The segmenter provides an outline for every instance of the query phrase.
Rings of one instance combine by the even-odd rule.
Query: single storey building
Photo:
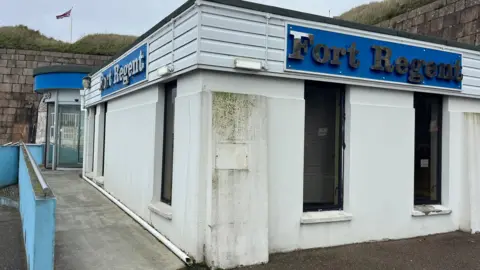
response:
[[[84,91],[85,109],[84,176],[101,187],[139,219],[166,239],[171,246],[186,254],[187,261],[204,262],[211,266],[224,268],[268,262],[271,253],[389,239],[398,239],[460,230],[475,232],[480,230],[480,52],[472,46],[242,1],[224,0],[191,0],[165,18],[109,63],[92,73]]]

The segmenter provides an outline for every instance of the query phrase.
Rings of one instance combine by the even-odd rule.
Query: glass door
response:
[[[83,139],[82,114],[79,105],[58,105],[59,112],[58,117],[59,122],[58,127],[59,131],[58,142],[58,167],[63,167],[72,168],[81,167],[83,162]]]

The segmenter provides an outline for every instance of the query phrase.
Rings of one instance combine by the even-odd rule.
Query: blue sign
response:
[[[147,45],[144,44],[119,61],[103,72],[101,76],[100,89],[102,97],[113,93],[131,85],[144,81],[147,77]]]
[[[286,70],[339,75],[364,79],[414,84],[454,89],[459,91],[462,87],[462,56],[459,54],[378,40],[349,35],[293,25],[287,25],[288,29],[287,37]]]

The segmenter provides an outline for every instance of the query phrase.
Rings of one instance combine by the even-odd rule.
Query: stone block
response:
[[[61,57],[68,58],[73,58],[73,55],[75,54],[71,53],[63,53],[62,52]]]
[[[22,87],[21,92],[26,93],[34,93],[33,86],[34,85],[29,84],[26,84],[22,85]]]
[[[37,65],[37,67],[41,67],[50,66],[51,63],[49,62],[38,62]]]
[[[25,60],[28,61],[34,61],[36,56],[34,55],[26,55]]]
[[[8,51],[4,48],[3,48],[1,49],[0,50],[0,54],[3,54],[7,52]]]
[[[68,64],[76,64],[76,60],[77,60],[79,59],[72,58],[68,58]]]
[[[465,0],[458,0],[455,4],[455,11],[460,11],[464,9],[465,9]]]
[[[43,61],[48,62],[54,62],[54,57],[52,56],[45,56],[45,60]]]
[[[443,17],[442,17],[435,19],[430,22],[430,32],[436,32],[442,29],[443,27]]]
[[[5,108],[9,106],[9,100],[0,100],[0,106],[1,108]]]
[[[7,65],[7,67],[14,68],[12,67],[16,67],[16,60],[8,60]]]
[[[4,83],[8,83],[13,84],[18,83],[18,79],[19,75],[7,74],[5,74],[3,80]]]
[[[51,53],[47,51],[44,51],[40,52],[40,55],[46,56],[50,56],[51,54]]]
[[[480,5],[480,0],[466,0],[465,5],[467,7],[475,6],[476,5]]]
[[[476,20],[477,19],[479,14],[479,10],[480,6],[475,6],[464,9],[461,13],[460,20],[460,23],[464,23]]]
[[[21,103],[21,101],[15,100],[9,100],[8,102],[8,106],[12,108],[16,108],[20,107]]]
[[[75,60],[76,64],[80,65],[84,65],[86,63],[85,60],[85,59],[76,58]]]
[[[469,35],[474,34],[478,31],[477,30],[476,28],[478,20],[474,21],[472,21],[462,25],[459,26],[461,26],[460,31],[458,31],[456,38],[460,38],[460,37]]]
[[[7,49],[7,54],[15,54],[16,52],[16,50],[14,49]]]
[[[62,53],[60,52],[51,52],[51,56],[56,57],[62,57]]]
[[[33,76],[33,69],[28,68],[24,68],[23,71],[23,75]]]
[[[23,84],[27,83],[26,82],[26,77],[28,76],[23,75],[19,75],[18,83]]]
[[[442,8],[441,7],[438,11],[439,15],[439,17],[442,17],[452,13],[455,12],[455,4],[451,4],[446,6]]]
[[[419,15],[419,13],[418,9],[415,9],[409,12],[408,13],[407,18],[410,19],[414,18]]]
[[[34,61],[27,61],[27,68],[31,68],[33,69],[38,67],[38,62]]]
[[[438,18],[438,10],[434,10],[434,11],[427,12],[425,15],[425,21],[429,22],[430,21],[436,18]]]
[[[15,56],[14,54],[14,59],[17,60],[25,60],[25,55],[17,54]]]
[[[2,60],[4,59],[0,60],[0,67],[6,67],[7,65],[7,60]]]
[[[11,74],[11,69],[13,68],[0,67],[0,74]]]
[[[11,68],[11,74],[18,75],[22,75],[23,73],[23,68]]]
[[[470,35],[462,37],[457,39],[458,42],[469,44],[475,44],[475,40],[476,36],[475,34],[471,35]]]
[[[90,59],[87,59],[86,62],[87,65],[91,66],[95,64],[95,61]]]
[[[13,84],[12,88],[12,92],[21,92],[22,90],[22,85],[20,84]]]
[[[423,14],[419,15],[414,18],[413,19],[413,25],[416,26],[421,24],[425,22],[425,16],[426,15]]]
[[[22,68],[26,67],[26,61],[22,60],[20,62],[20,60],[16,62],[16,67]]]
[[[26,79],[26,84],[33,85],[33,80],[34,82],[33,76],[27,76]]]
[[[12,59],[12,55],[8,54],[2,54],[1,56],[0,54],[0,59],[7,60],[11,60]]]
[[[35,57],[35,61],[45,61],[45,56],[43,55],[36,55]]]
[[[105,61],[101,60],[95,60],[95,66],[99,66],[103,65]]]
[[[16,108],[5,108],[4,110],[3,108],[4,114],[8,114],[13,115],[16,113]]]

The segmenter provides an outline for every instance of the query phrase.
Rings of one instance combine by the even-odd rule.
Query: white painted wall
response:
[[[118,199],[143,219],[148,220],[150,216],[148,205],[151,201],[153,196],[154,162],[155,126],[156,116],[156,108],[158,97],[158,86],[153,86],[143,90],[111,101],[108,105],[108,111],[106,123],[105,168],[104,185],[105,189]]]
[[[202,121],[202,83],[199,74],[194,73],[177,79],[177,96],[175,101],[174,138],[172,201],[171,207],[160,202],[160,186],[162,175],[161,165],[163,146],[163,103],[158,105],[157,117],[161,117],[157,121],[156,138],[157,148],[155,152],[156,160],[155,186],[152,203],[162,211],[171,215],[171,220],[157,214],[153,210],[149,215],[148,219],[154,227],[191,256],[198,260],[203,261],[203,240],[205,212],[205,194],[202,180],[199,176],[202,157],[201,147],[203,147],[201,141]]]

